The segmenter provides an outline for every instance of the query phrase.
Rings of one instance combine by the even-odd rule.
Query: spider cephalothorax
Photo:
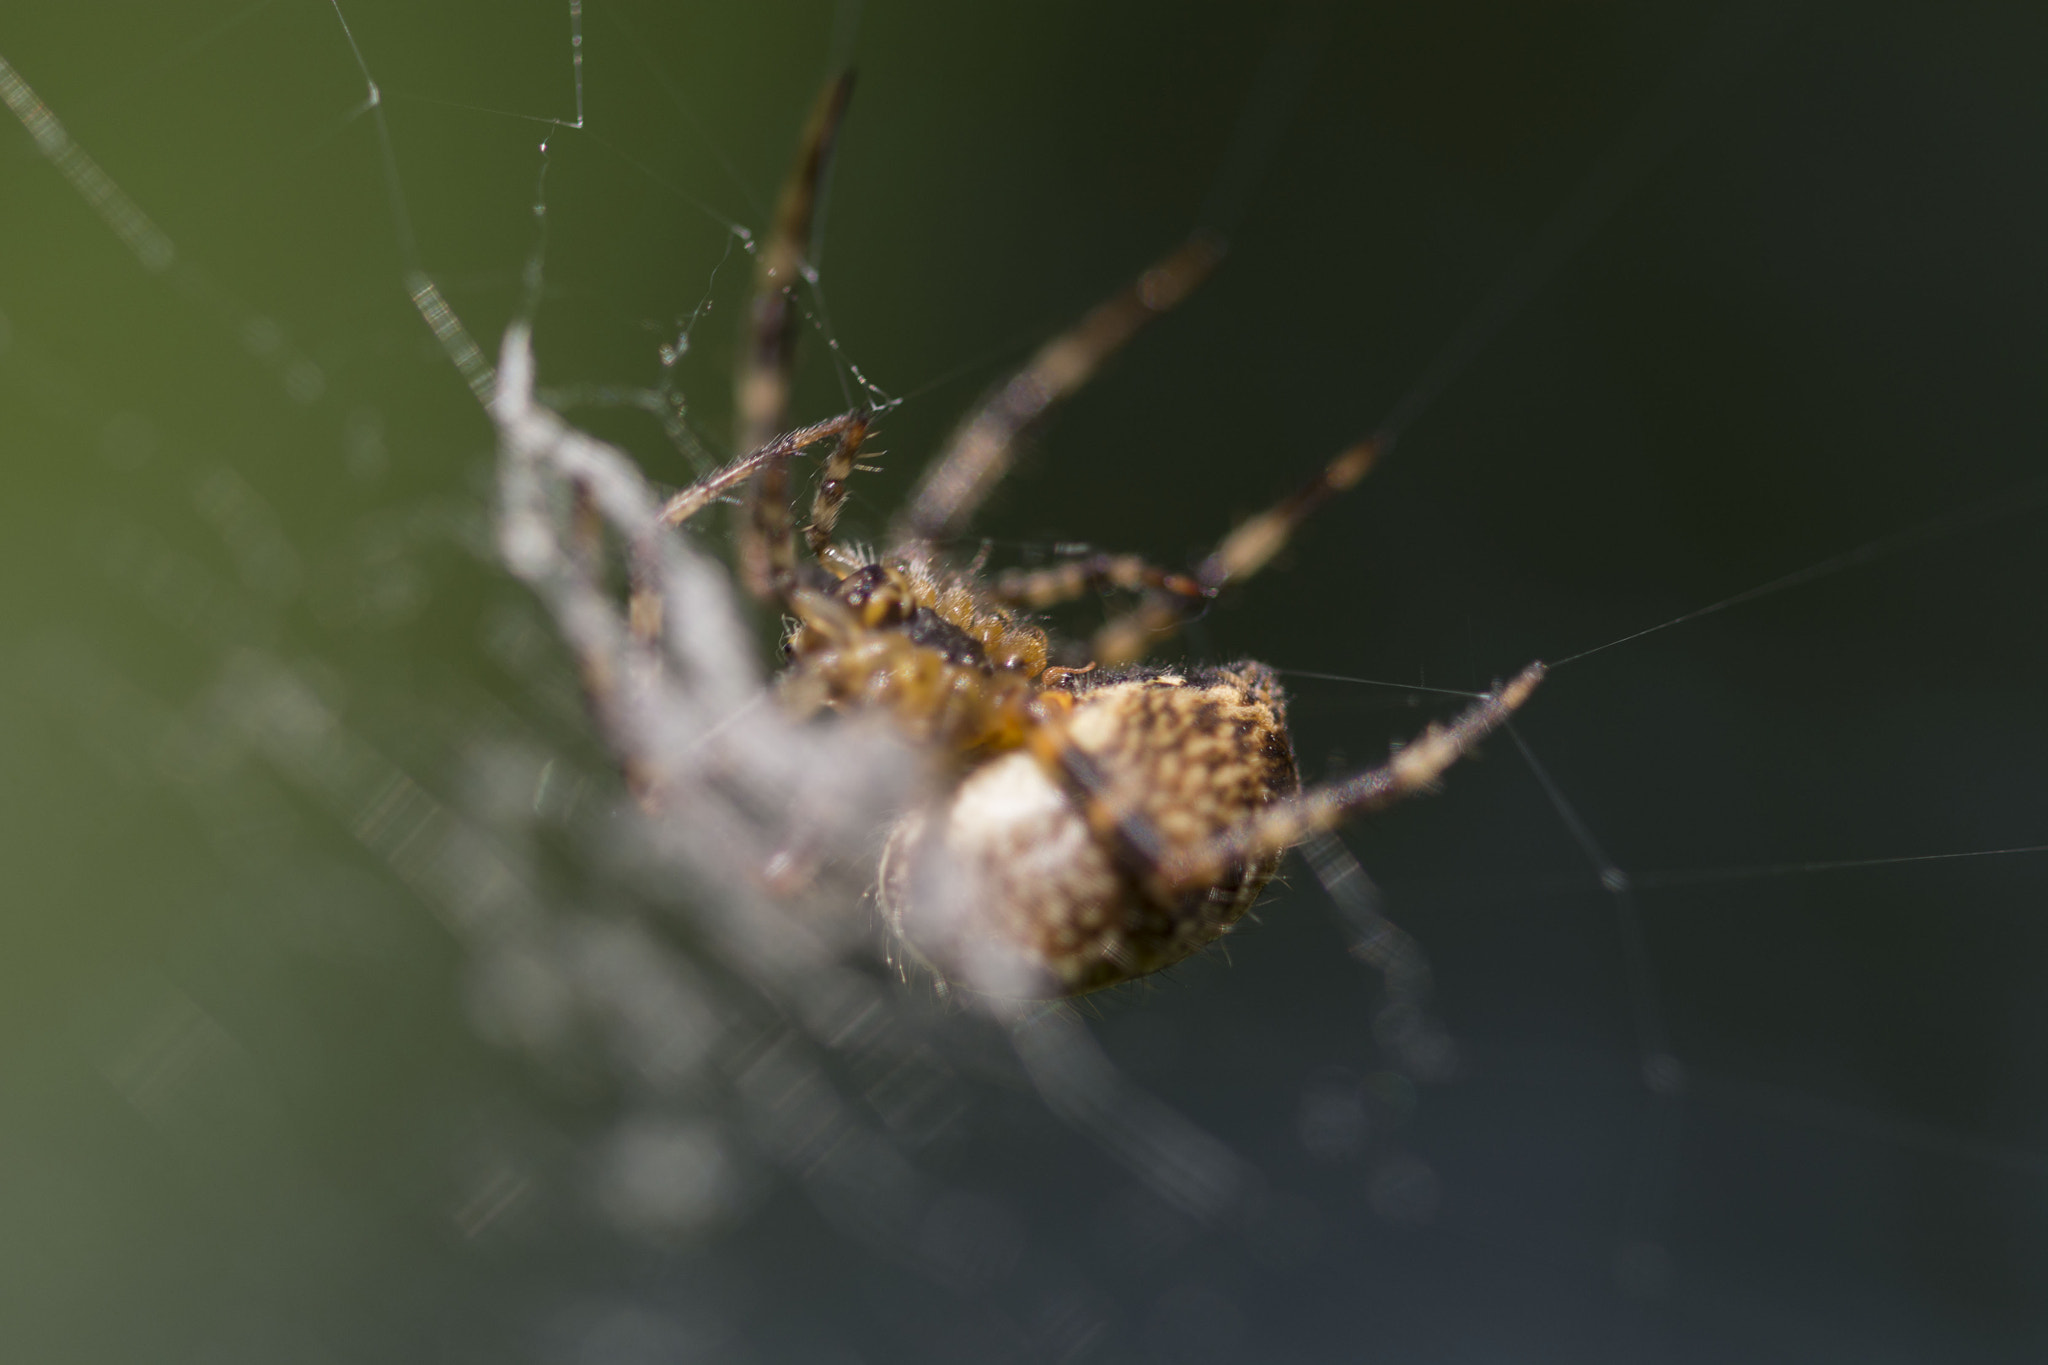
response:
[[[663,601],[661,537],[735,489],[746,487],[738,556],[741,580],[789,619],[776,698],[791,717],[878,717],[928,757],[926,795],[895,814],[875,880],[882,914],[902,949],[949,980],[989,995],[1043,997],[1086,992],[1156,972],[1215,940],[1245,913],[1295,843],[1426,788],[1524,700],[1542,676],[1539,664],[1401,749],[1384,766],[1302,790],[1275,676],[1259,663],[1171,670],[1137,664],[1225,585],[1262,569],[1308,513],[1364,476],[1377,453],[1370,441],[1341,452],[1298,492],[1238,527],[1190,574],[1161,570],[1132,555],[1096,554],[992,576],[945,553],[1001,477],[1028,431],[1149,319],[1181,300],[1220,260],[1220,242],[1199,233],[1050,343],[970,413],[924,477],[881,551],[858,550],[835,540],[836,523],[876,411],[864,408],[779,436],[795,332],[787,295],[799,276],[815,190],[847,92],[840,81],[821,100],[757,267],[753,329],[737,387],[746,454],[654,508],[622,457],[565,439],[560,423],[530,402],[530,355],[515,328],[496,409],[514,471],[546,461],[629,540],[636,570],[625,641],[605,627],[587,583],[556,584],[558,608],[601,715],[622,710],[626,690],[643,714],[640,726],[608,725],[627,769],[658,808],[664,763],[637,750],[656,681],[667,679],[677,706],[694,704],[689,668],[663,651],[676,603]],[[1134,594],[1136,605],[1102,625],[1085,648],[1086,668],[1053,667],[1049,633],[1031,614],[1103,588]],[[813,447],[827,449],[806,527],[794,525],[790,464]],[[779,853],[771,879],[786,879],[811,850]]]

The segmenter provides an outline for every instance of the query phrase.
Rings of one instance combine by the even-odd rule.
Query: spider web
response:
[[[2040,21],[2017,14],[1819,6],[1770,24],[1705,8],[1501,7],[1325,17],[1293,115],[1213,194],[1274,33],[1191,11],[669,13],[655,5],[271,3],[49,7],[8,20],[0,370],[13,451],[1,768],[15,890],[4,961],[7,1318],[33,1355],[95,1358],[976,1359],[1518,1358],[2035,1358],[2043,1342],[2043,855],[2041,366]],[[848,517],[871,536],[976,388],[1218,205],[1242,205],[1228,268],[1071,406],[985,522],[996,555],[1024,561],[1079,542],[1178,561],[1378,420],[1400,425],[1400,449],[1270,572],[1197,625],[1189,651],[1290,669],[1298,749],[1312,772],[1361,765],[1433,713],[1432,689],[1473,690],[1539,656],[1560,664],[1516,729],[1429,800],[1346,833],[1388,914],[1425,947],[1460,1072],[1418,1090],[1372,1036],[1379,982],[1349,957],[1305,868],[1222,953],[1040,1028],[1070,1031],[1249,1174],[1236,1213],[1207,1222],[1122,1165],[1027,1083],[1087,1051],[1011,1054],[1000,1030],[913,987],[798,1002],[760,986],[678,889],[649,884],[552,626],[498,564],[488,521],[493,437],[479,407],[504,325],[533,308],[542,395],[672,485],[725,454],[734,329],[758,229],[818,79],[850,57],[862,75],[837,165],[795,410],[821,417],[865,389],[903,396]]]

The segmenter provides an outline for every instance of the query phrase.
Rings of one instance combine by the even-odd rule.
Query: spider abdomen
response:
[[[1135,979],[1181,960],[1227,931],[1248,909],[1278,866],[1278,852],[1230,867],[1209,885],[1175,886],[1165,874],[1174,854],[1223,833],[1263,805],[1292,796],[1299,788],[1279,690],[1263,666],[1244,664],[1186,673],[1149,669],[1074,680],[1072,714],[1048,743],[995,756],[975,767],[945,797],[907,816],[891,835],[881,868],[882,911],[897,939],[942,974],[982,993],[1032,998],[1076,994]]]

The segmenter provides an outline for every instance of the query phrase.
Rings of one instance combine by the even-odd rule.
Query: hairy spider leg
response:
[[[1385,998],[1374,1025],[1374,1035],[1412,1079],[1445,1080],[1456,1070],[1456,1044],[1428,1012],[1433,980],[1427,957],[1417,942],[1381,912],[1379,890],[1335,832],[1310,835],[1298,848],[1325,890],[1349,941],[1352,955],[1380,973]]]
[[[681,525],[744,481],[779,461],[785,465],[795,453],[835,435],[843,440],[847,433],[857,430],[864,433],[870,417],[864,410],[856,410],[783,434],[669,497],[660,507],[652,524],[658,529]],[[653,548],[637,545],[632,557],[631,618],[635,637],[647,642],[659,637],[662,606],[656,578],[641,569],[652,562]]]
[[[788,466],[792,451],[764,461],[755,481],[751,523],[764,548],[769,574],[769,588],[777,601],[788,607],[798,583],[797,546],[793,501],[789,489]],[[872,414],[862,409],[834,421],[843,423],[813,498],[811,521],[804,529],[804,540],[815,560],[836,578],[845,571],[833,565],[831,533],[846,496],[846,484],[870,425]]]
[[[1179,630],[1190,618],[1193,608],[1230,585],[1246,580],[1269,564],[1306,520],[1327,503],[1361,481],[1372,468],[1384,446],[1370,437],[1345,449],[1325,464],[1309,481],[1264,511],[1237,525],[1199,564],[1192,575],[1203,591],[1201,597],[1153,588],[1139,604],[1107,621],[1093,636],[1091,654],[1105,668],[1139,660]]]
[[[1161,889],[1172,895],[1209,885],[1232,866],[1270,856],[1366,813],[1379,811],[1435,787],[1453,764],[1470,754],[1481,740],[1505,724],[1545,677],[1545,666],[1539,662],[1530,664],[1506,684],[1480,696],[1448,724],[1433,724],[1384,763],[1347,778],[1314,786],[1289,799],[1260,808],[1238,826],[1194,848],[1180,850],[1161,870]]]
[[[847,71],[828,83],[819,95],[805,128],[797,158],[779,196],[770,233],[758,251],[745,347],[735,381],[736,442],[741,450],[768,448],[785,418],[796,351],[798,316],[792,293],[806,274],[818,194],[852,89],[853,75]],[[785,597],[794,554],[777,531],[788,519],[787,452],[771,455],[759,467],[751,492],[752,513],[740,526],[739,559],[743,581],[755,597]]]
[[[1448,724],[1433,724],[1381,765],[1340,780],[1319,785],[1265,804],[1215,835],[1191,844],[1167,838],[1143,813],[1118,802],[1098,764],[1073,742],[1061,717],[1042,717],[1030,737],[1030,749],[1050,775],[1064,787],[1094,832],[1152,903],[1172,910],[1199,896],[1229,893],[1245,878],[1239,874],[1263,866],[1268,875],[1285,850],[1360,816],[1435,788],[1446,771],[1510,718],[1544,678],[1544,666],[1536,662],[1494,692],[1481,695]]]
[[[763,468],[770,460],[788,457],[825,439],[841,436],[857,427],[864,429],[872,418],[865,410],[855,410],[783,434],[731,462],[669,497],[658,510],[658,520],[667,527],[680,525]]]
[[[839,128],[852,91],[854,74],[848,71],[829,81],[819,94],[807,120],[796,159],[780,192],[769,234],[760,245],[756,260],[753,295],[747,313],[747,334],[735,383],[735,446],[744,451],[766,446],[783,425],[790,389],[799,318],[791,295],[805,276],[819,189],[829,165]]]
[[[922,478],[907,507],[892,526],[890,539],[897,553],[928,559],[932,546],[958,536],[1012,464],[1019,444],[1057,404],[1073,394],[1148,322],[1177,305],[1214,270],[1225,252],[1221,237],[1199,230],[1146,270],[1137,280],[1087,313],[1074,327],[1048,341],[1024,366],[985,397],[962,421]]]
[[[825,464],[813,499],[809,522],[804,531],[805,539],[813,554],[822,561],[833,543],[833,533],[848,493],[847,485],[869,429],[872,416],[863,412],[839,434],[838,442]]]
[[[763,461],[750,486],[747,517],[741,531],[741,568],[758,596],[764,594],[775,602],[787,604],[796,583],[796,539],[789,484],[791,452],[782,449]]]
[[[1034,569],[1013,569],[997,575],[990,588],[998,601],[1041,611],[1106,587],[1133,592],[1157,592],[1198,605],[1215,594],[1192,576],[1160,568],[1133,554],[1094,553]]]

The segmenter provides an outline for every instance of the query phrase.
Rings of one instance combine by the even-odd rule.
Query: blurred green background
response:
[[[2024,855],[1750,876],[1743,869],[2025,847],[2048,839],[2043,435],[2048,435],[2048,13],[2029,5],[1358,4],[1270,16],[1226,5],[586,5],[583,130],[563,3],[73,2],[0,19],[17,118],[0,131],[0,554],[0,1329],[19,1360],[2034,1360],[2048,1344],[2047,860]],[[1063,413],[983,527],[1009,559],[1078,541],[1179,561],[1394,411],[1411,415],[1395,455],[1266,576],[1199,623],[1191,652],[1401,683],[1476,688],[1534,658],[1563,659],[1878,540],[1883,553],[1558,669],[1521,732],[1636,896],[1610,895],[1511,743],[1349,840],[1430,955],[1463,1075],[1406,1097],[1370,1041],[1373,978],[1347,957],[1305,870],[1221,956],[1099,1005],[1091,1025],[1127,1071],[1253,1159],[1271,1187],[1250,1227],[1186,1224],[1018,1086],[961,1082],[954,1137],[920,1156],[1015,1233],[1007,1262],[954,1282],[879,1257],[770,1171],[742,1215],[684,1242],[638,1240],[591,1211],[587,1156],[618,1104],[604,1077],[480,1039],[462,940],[375,824],[236,743],[235,680],[282,663],[365,745],[450,807],[478,801],[477,744],[506,733],[600,769],[577,717],[509,662],[526,599],[490,562],[488,423],[405,294],[422,268],[488,352],[519,305],[546,139],[542,381],[671,484],[690,457],[632,405],[693,315],[673,377],[688,445],[722,453],[743,261],[726,225],[761,227],[813,90],[840,60],[860,69],[823,228],[821,329],[900,407],[849,515],[868,534],[978,389],[1211,211],[1235,227],[1227,268]],[[1296,744],[1312,772],[1369,761],[1431,714],[1421,692],[1296,680]],[[153,225],[117,237],[26,90]],[[835,411],[841,379],[813,332],[798,415]],[[1401,404],[1447,352],[1468,356],[1419,407]]]

